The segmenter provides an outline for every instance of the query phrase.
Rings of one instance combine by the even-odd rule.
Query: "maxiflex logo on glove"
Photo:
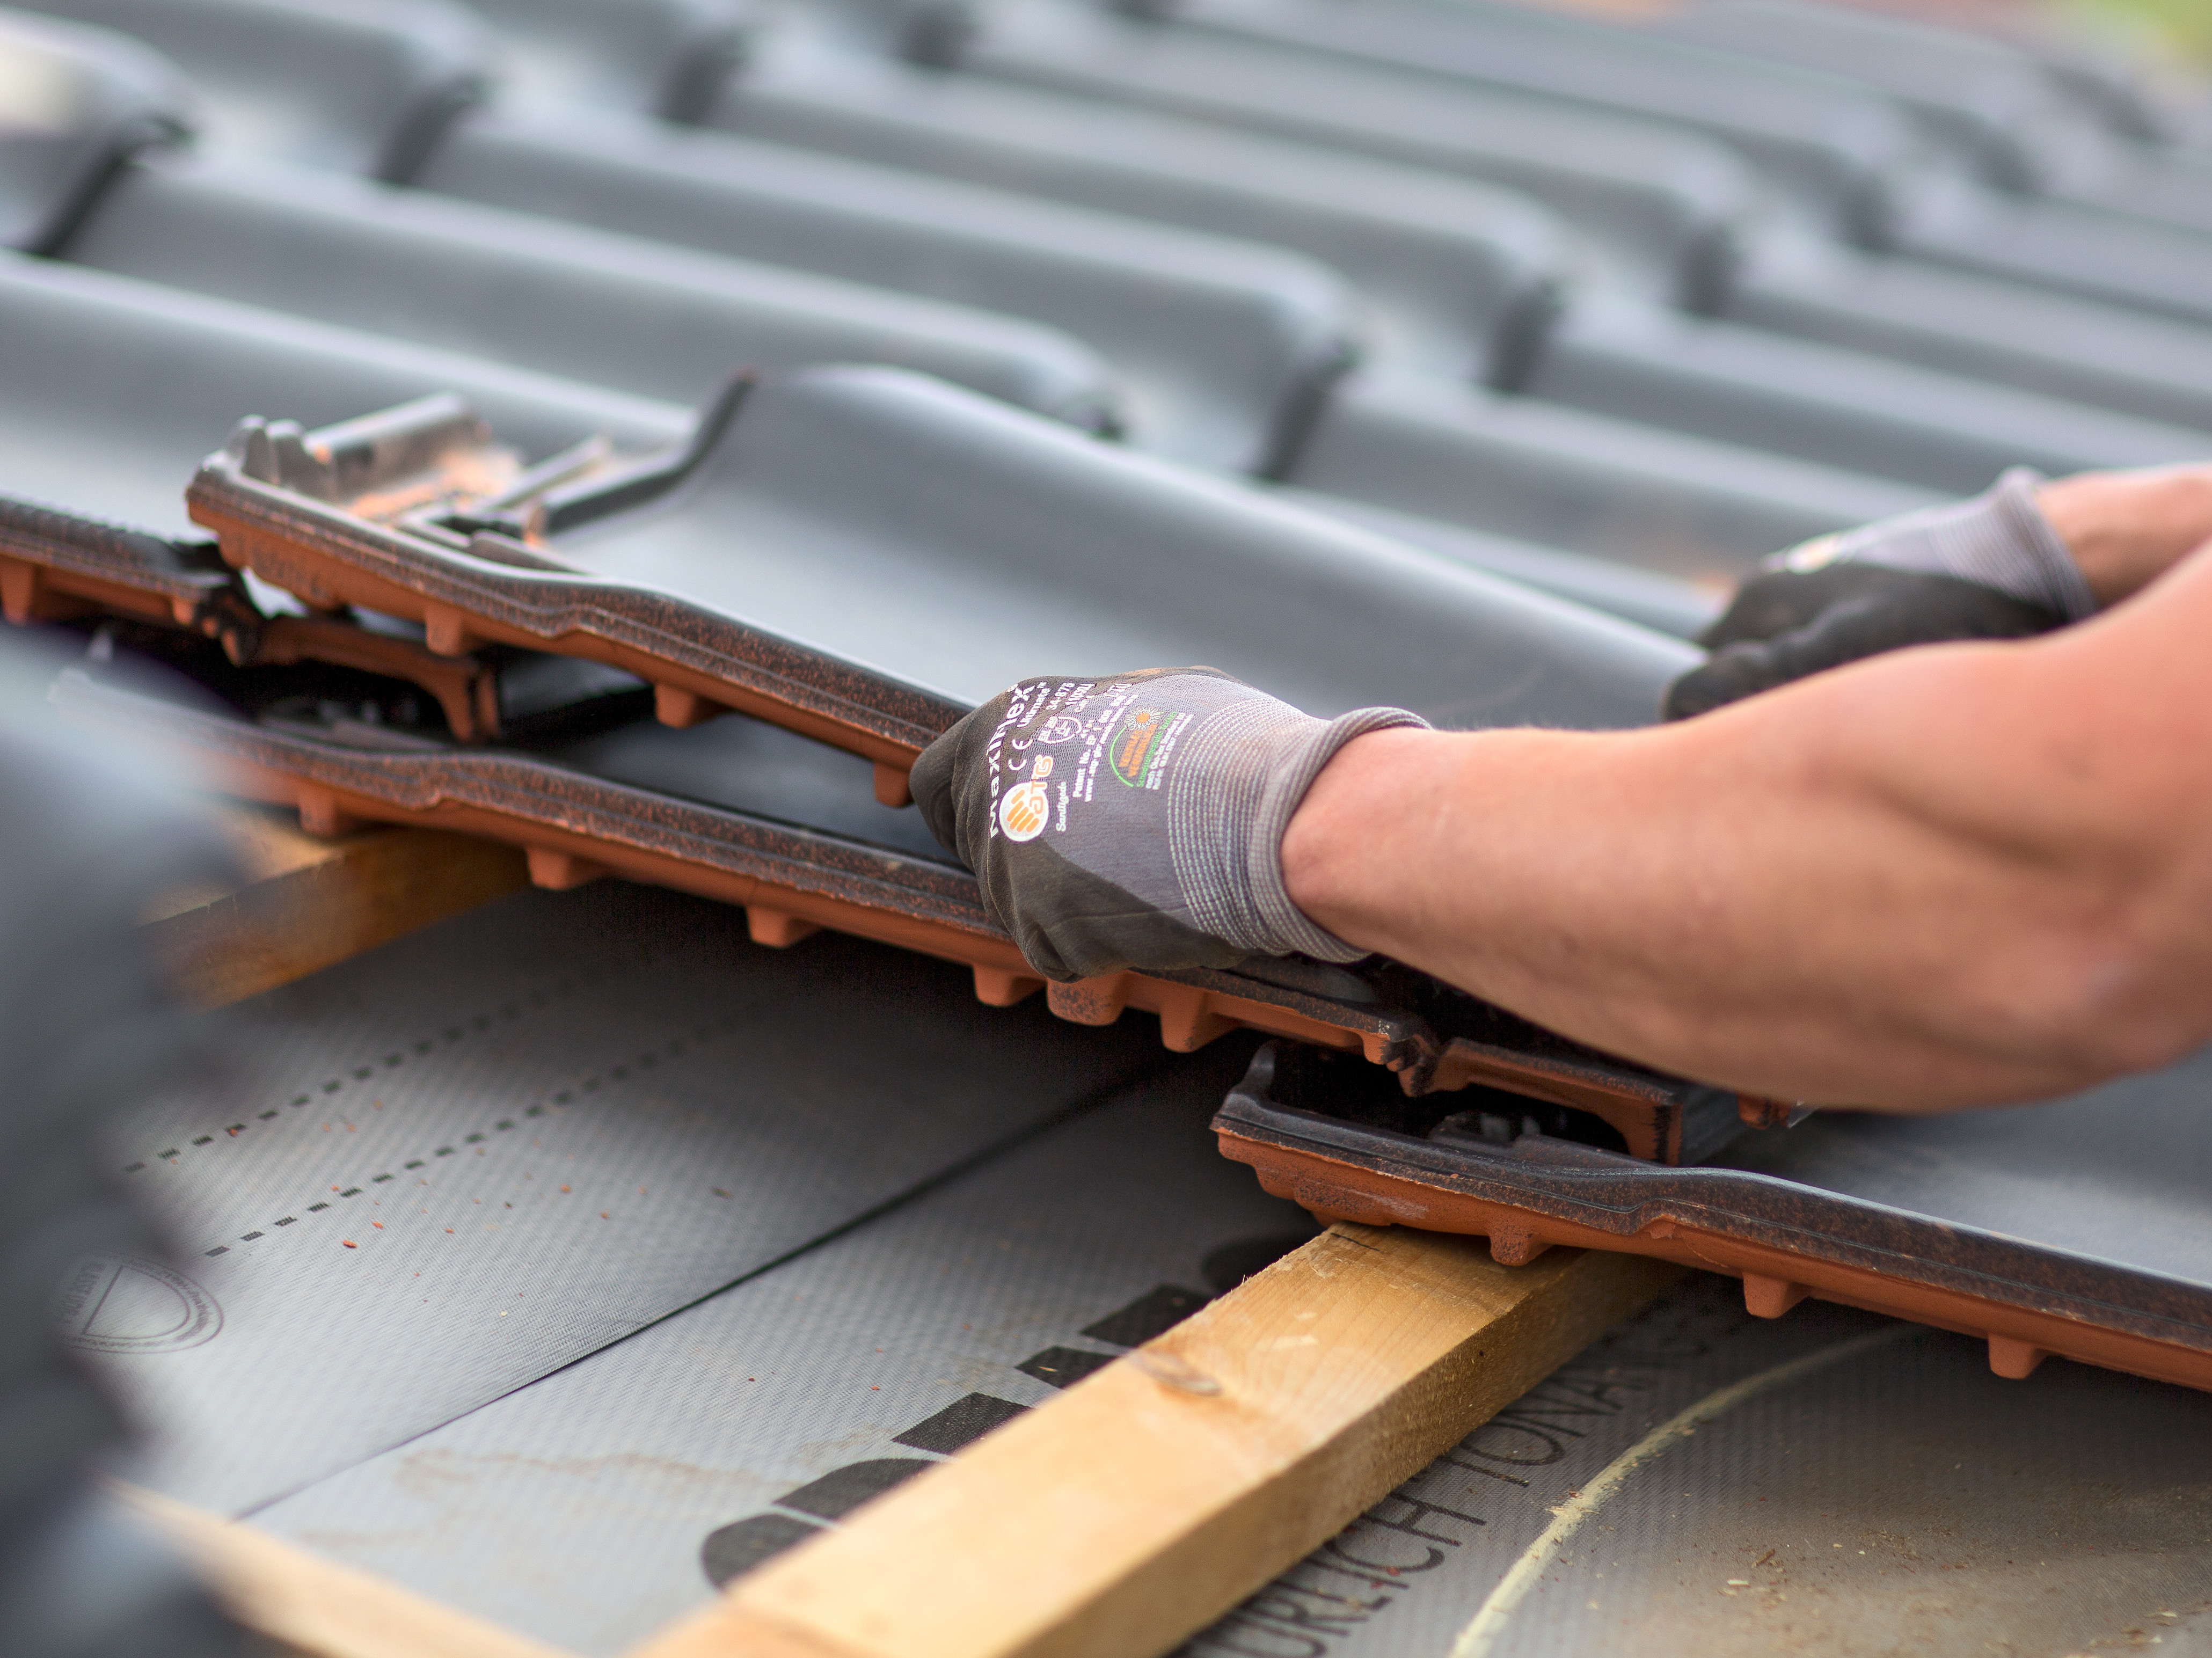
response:
[[[1061,981],[1136,966],[1155,969],[1231,965],[1256,955],[1297,954],[1341,962],[1362,954],[1297,912],[1284,888],[1279,851],[1284,827],[1314,776],[1343,743],[1366,731],[1425,723],[1403,709],[1361,709],[1329,721],[1314,718],[1215,669],[1150,669],[1114,677],[1024,680],[969,714],[921,756],[912,772],[915,801],[936,836],[977,874],[988,911],[1041,973]]]
[[[1096,682],[1075,681],[1018,687],[987,750],[1000,793],[991,832],[1017,844],[1030,841],[1055,825],[1065,833],[1071,804],[1091,801],[1101,769],[1126,787],[1161,788],[1176,742],[1196,717],[1189,711],[1134,706],[1135,688],[1112,688],[1088,701],[1099,689]],[[1071,749],[1055,792],[1048,784],[1059,763],[1047,748]],[[1076,714],[1046,711],[1071,705],[1081,710]]]

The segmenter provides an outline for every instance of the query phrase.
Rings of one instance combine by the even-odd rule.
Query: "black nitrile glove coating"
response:
[[[1728,610],[1698,641],[1713,653],[1707,662],[1675,679],[1666,691],[1662,711],[1669,720],[1687,718],[1824,671],[1905,647],[1953,641],[2020,638],[2050,631],[2064,623],[2058,613],[1971,581],[1866,563],[1838,562],[1810,572],[1773,571],[1747,580]]]

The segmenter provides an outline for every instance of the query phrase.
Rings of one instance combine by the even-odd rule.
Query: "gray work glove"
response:
[[[1297,953],[1328,961],[1352,961],[1365,954],[1316,925],[1291,903],[1284,884],[1279,845],[1290,819],[1316,774],[1345,743],[1370,731],[1427,723],[1403,709],[1365,708],[1328,721],[1311,717],[1216,670],[1158,668],[1097,679],[1057,677],[1024,680],[967,715],[923,753],[911,771],[912,794],[934,835],[978,875],[988,910],[1042,975],[1061,981],[1121,969],[1225,967],[1255,956]]]
[[[1729,608],[1699,640],[1713,655],[1669,685],[1663,704],[1668,719],[1688,717],[1820,671],[1902,647],[1962,640],[2014,638],[2045,632],[2094,614],[2098,604],[2065,544],[2036,505],[2033,492],[2041,475],[2020,466],[2008,471],[1990,489],[1970,500],[1905,514],[1846,532],[1819,537],[1768,559],[1763,572],[1743,583]]]

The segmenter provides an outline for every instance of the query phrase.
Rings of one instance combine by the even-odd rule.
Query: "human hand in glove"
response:
[[[1670,684],[1663,705],[1668,719],[1688,717],[1830,668],[1905,647],[1951,641],[2014,638],[2043,633],[2094,613],[2099,602],[2059,532],[2038,505],[2039,475],[2025,467],[2011,469],[1988,491],[1970,500],[1900,515],[1850,531],[1818,537],[1776,556],[1741,586],[1728,610],[1699,638],[1711,657]]]
[[[1103,678],[1047,677],[1024,680],[970,713],[921,754],[911,773],[913,797],[936,838],[978,875],[988,910],[1041,973],[1060,981],[1121,969],[1225,967],[1255,956],[1297,953],[1340,963],[1366,955],[1313,922],[1289,900],[1279,853],[1285,829],[1313,780],[1343,744],[1368,732],[1427,723],[1405,710],[1372,708],[1323,721],[1213,669],[1154,668]]]
[[[2197,464],[2080,474],[2050,483],[2026,467],[2011,470],[1984,495],[1811,541],[1769,560],[1767,570],[1744,583],[1729,610],[1703,637],[1713,659],[1675,682],[1666,700],[1668,718],[1683,718],[1826,669],[1911,644],[2023,636],[2081,620],[2135,593],[2212,537],[2212,465]]]

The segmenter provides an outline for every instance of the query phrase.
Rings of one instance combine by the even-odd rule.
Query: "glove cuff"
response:
[[[1989,490],[1968,501],[1929,508],[1804,544],[1768,561],[1771,567],[1802,573],[1842,561],[1881,566],[1974,582],[2075,623],[2098,612],[2099,604],[2065,544],[2037,506],[2033,493],[2045,477],[2033,468],[2009,468]]]
[[[1428,721],[1404,709],[1382,708],[1357,710],[1328,721],[1292,715],[1270,699],[1255,699],[1212,715],[1187,738],[1179,777],[1169,785],[1168,812],[1170,852],[1191,921],[1197,928],[1254,956],[1300,954],[1330,962],[1356,961],[1370,952],[1352,945],[1312,921],[1291,901],[1282,870],[1281,843],[1291,819],[1316,777],[1346,744],[1370,732],[1397,727],[1427,727]]]

